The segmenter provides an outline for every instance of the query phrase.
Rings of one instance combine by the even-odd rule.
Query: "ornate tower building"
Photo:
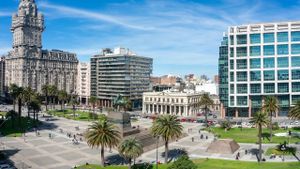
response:
[[[35,90],[40,91],[43,85],[47,84],[56,85],[61,90],[65,90],[70,93],[76,89],[75,83],[76,85],[77,67],[78,61],[75,54],[58,50],[42,50],[42,34],[45,28],[44,25],[44,18],[43,14],[39,13],[34,0],[21,0],[18,8],[18,12],[14,14],[13,13],[11,30],[13,34],[13,50],[8,55],[6,59],[6,87],[14,83],[20,86],[26,87],[28,86]]]

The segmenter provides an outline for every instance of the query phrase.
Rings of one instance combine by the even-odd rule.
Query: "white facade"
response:
[[[90,97],[90,64],[88,63],[79,63],[78,66],[78,72],[77,85],[77,89],[78,95],[82,104],[88,104],[88,101]]]
[[[145,92],[143,95],[143,106],[142,113],[147,114],[170,114],[179,116],[190,117],[196,117],[197,113],[201,113],[201,108],[199,104],[200,99],[201,97],[201,93],[195,93],[173,92]]]
[[[276,95],[279,101],[279,105],[281,106],[281,112],[279,114],[286,115],[287,109],[298,100],[300,100],[300,22],[282,22],[278,23],[264,23],[229,27],[228,34],[228,59],[229,103],[229,107],[244,108],[237,110],[236,115],[251,117],[251,108],[261,108],[263,97],[267,95]],[[278,112],[276,114],[278,117]]]
[[[195,88],[196,92],[209,93],[211,95],[218,95],[218,85],[215,83],[202,83],[204,84],[199,84],[195,86]]]

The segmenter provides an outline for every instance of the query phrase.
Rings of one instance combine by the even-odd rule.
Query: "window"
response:
[[[288,32],[278,32],[277,35],[277,42],[288,42]]]
[[[233,71],[234,67],[234,60],[230,60],[230,69],[232,69]]]
[[[261,54],[261,47],[259,46],[251,46],[250,49],[250,56],[260,56]]]
[[[291,60],[292,67],[300,67],[300,57],[298,56],[294,57],[292,57]]]
[[[234,94],[234,84],[230,84],[230,94]]]
[[[237,57],[240,57],[247,56],[247,47],[238,47],[236,48],[237,52],[236,50],[237,54],[236,52]]]
[[[277,45],[277,54],[280,55],[284,55],[289,54],[289,52],[288,45],[286,44],[282,45]]]
[[[292,44],[291,47],[291,54],[300,54],[300,44]]]
[[[260,34],[250,34],[250,43],[252,44],[256,44],[261,43],[261,39]]]
[[[250,71],[250,80],[253,81],[260,81],[261,79],[261,72],[259,71]]]
[[[269,81],[275,80],[275,78],[274,71],[272,70],[268,70],[270,71],[264,71],[264,80]]]
[[[275,87],[274,83],[268,83],[264,84],[264,93],[275,93]]]
[[[250,68],[253,69],[257,68],[261,68],[261,63],[260,58],[255,58],[257,59],[250,59]]]
[[[247,72],[237,72],[237,81],[247,81]]]
[[[261,84],[251,84],[250,87],[250,91],[252,94],[257,93],[261,93]]]
[[[292,92],[300,92],[300,82],[293,82],[292,85]]]
[[[300,95],[292,95],[292,104],[296,104],[299,100],[300,102]]]
[[[280,95],[282,96],[278,96],[278,104],[281,108],[284,107],[290,107],[289,99],[289,95]],[[284,93],[286,92],[281,92]]]
[[[231,47],[230,50],[230,57],[234,57],[234,48]]]
[[[255,108],[261,107],[262,103],[262,97],[260,96],[252,96],[251,99],[251,103],[252,107],[257,107]]]
[[[247,44],[247,35],[237,35],[237,44]]]
[[[237,84],[237,93],[240,94],[244,94],[248,92],[247,89],[247,84]]]
[[[264,42],[265,43],[273,43],[274,41],[274,33],[265,33],[263,34]]]
[[[278,68],[282,68],[289,67],[289,61],[288,57],[278,57],[277,60],[277,66]]]
[[[299,80],[300,78],[300,69],[295,69],[297,70],[292,70],[292,80]]]
[[[230,96],[230,105],[233,106],[234,106],[234,101],[235,103],[234,96]]]
[[[278,70],[277,75],[278,76],[278,80],[289,80],[289,71],[287,70]]]
[[[278,83],[278,93],[285,93],[289,92],[289,84],[287,83]]]
[[[269,56],[270,55],[274,55],[274,45],[266,45],[262,48],[264,48],[264,55]]]
[[[230,81],[233,82],[234,80],[234,72],[230,72]]]
[[[264,68],[274,68],[275,67],[274,58],[265,58],[263,59],[264,63]]]
[[[296,32],[292,32],[291,35],[291,41],[300,41],[300,32],[298,31],[294,31]]]
[[[247,96],[237,96],[237,105],[240,106],[247,106]]]
[[[247,69],[247,59],[241,59],[236,61],[238,62],[236,63],[237,65],[236,64],[237,69]]]
[[[230,45],[234,45],[234,36],[232,34],[230,37]]]

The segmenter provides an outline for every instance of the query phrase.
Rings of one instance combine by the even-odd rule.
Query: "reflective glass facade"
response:
[[[253,81],[260,81],[261,79],[261,71],[251,71],[250,74],[250,80]]]
[[[277,55],[285,55],[289,54],[289,49],[287,44],[282,44],[284,45],[277,45]]]
[[[257,44],[261,43],[261,35],[259,34],[250,34],[250,43],[253,44]]]
[[[264,42],[265,43],[273,43],[275,38],[274,37],[274,33],[265,33],[263,34]]]
[[[293,56],[291,59],[292,67],[300,67],[300,56]]]
[[[264,68],[274,68],[275,67],[275,63],[274,58],[265,58],[263,59],[264,63]]]
[[[278,80],[289,80],[289,70],[278,70],[277,72],[277,76]]]
[[[275,80],[275,71],[271,70],[265,70],[264,73],[264,80],[267,81],[271,81]]]
[[[288,68],[289,66],[289,58],[287,57],[278,57],[277,60],[277,67],[280,68]]]
[[[254,59],[250,59],[250,68],[253,69],[261,68],[261,59],[260,58],[256,58]]]
[[[277,42],[288,42],[288,32],[278,32],[277,35]]]
[[[250,56],[260,56],[261,54],[261,47],[259,46],[251,46],[250,49]]]
[[[265,45],[263,46],[264,52],[263,54],[266,56],[274,55],[275,53],[274,45]]]

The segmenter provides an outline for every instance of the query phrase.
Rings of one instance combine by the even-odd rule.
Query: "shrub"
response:
[[[273,123],[272,128],[274,130],[279,130],[280,128],[278,122],[274,122],[276,123]]]
[[[231,125],[230,121],[223,121],[222,123],[221,121],[220,127],[226,130],[227,130],[231,129],[232,125]]]
[[[193,163],[194,162],[190,160],[188,156],[184,155],[180,157],[172,164],[172,165],[167,168],[170,169],[197,169],[197,166]]]

